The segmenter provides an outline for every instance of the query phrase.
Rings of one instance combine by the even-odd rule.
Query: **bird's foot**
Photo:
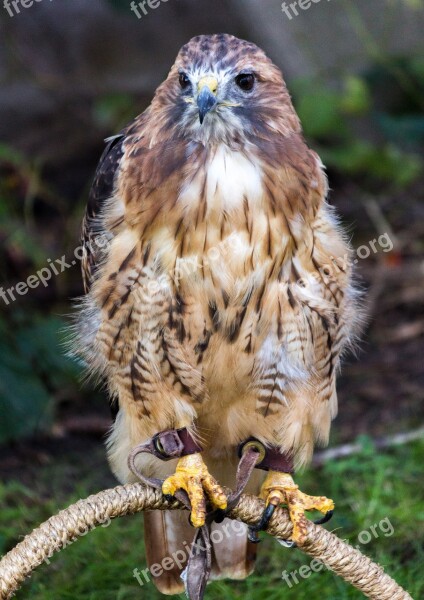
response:
[[[305,515],[305,511],[312,510],[318,510],[326,516],[318,522],[323,523],[330,518],[334,509],[334,501],[323,496],[316,497],[308,495],[299,490],[299,487],[294,482],[291,474],[270,471],[267,476],[261,488],[260,497],[266,501],[267,507],[261,520],[262,529],[265,529],[273,512],[272,508],[282,504],[287,506],[293,527],[292,542],[297,545],[302,545],[306,539],[307,531],[307,520]]]
[[[191,522],[194,527],[200,527],[204,525],[206,514],[206,495],[214,509],[220,509],[225,510],[227,507],[227,499],[221,487],[217,482],[210,474],[207,467],[199,453],[185,456],[179,459],[175,474],[168,477],[162,484],[162,490],[163,494],[173,496],[177,490],[181,489],[186,491],[191,504],[191,514],[190,518]]]

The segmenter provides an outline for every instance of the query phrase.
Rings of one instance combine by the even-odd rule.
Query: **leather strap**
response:
[[[193,541],[187,566],[181,576],[185,584],[186,594],[190,600],[203,600],[206,585],[210,576],[212,559],[211,554],[212,546],[210,540],[210,531],[208,525],[214,521],[221,523],[225,518],[227,513],[236,506],[256,464],[258,458],[258,454],[256,450],[249,448],[240,459],[236,476],[236,489],[227,498],[227,508],[225,511],[221,510],[215,510],[207,515],[205,525],[197,530]]]
[[[145,452],[153,455],[162,460],[166,461],[188,455],[201,452],[203,449],[195,440],[186,428],[182,428],[175,430],[167,430],[158,433],[146,442],[136,447],[137,454]]]
[[[227,511],[217,510],[207,514],[205,525],[197,530],[193,541],[187,566],[181,576],[184,581],[187,595],[190,600],[203,600],[206,585],[210,575],[212,562],[210,536],[208,525],[213,521],[222,522],[228,512],[237,504],[244,489],[258,460],[258,450],[250,445],[242,454],[238,465],[236,477],[236,490],[227,497]],[[163,460],[168,460],[201,451],[202,449],[193,439],[186,429],[181,430],[170,430],[157,434],[151,439],[133,449],[128,458],[128,465],[130,469],[144,484],[161,490],[163,480],[144,476],[135,465],[135,459],[141,453],[151,454]],[[191,506],[188,496],[184,490],[177,490],[174,495],[180,502],[190,510]]]
[[[162,486],[163,480],[151,477],[147,477],[136,467],[135,460],[139,454],[146,453],[154,456],[164,461],[166,461],[202,451],[202,447],[194,440],[186,428],[182,428],[177,430],[167,430],[158,433],[146,442],[135,447],[128,456],[128,467],[134,475],[146,485],[161,490]],[[185,505],[190,507],[187,494],[182,490],[175,492],[175,497]]]
[[[275,471],[293,474],[294,470],[293,458],[289,455],[285,453],[281,453],[277,446],[268,447],[254,437],[250,437],[239,445],[238,452],[239,457],[241,457],[248,447],[256,448],[261,458],[256,465],[256,468],[267,471]]]
[[[157,457],[165,461],[192,454],[201,452],[203,449],[194,439],[186,428],[183,428],[175,430],[168,430],[158,433],[150,440],[147,443],[151,449],[151,453]]]

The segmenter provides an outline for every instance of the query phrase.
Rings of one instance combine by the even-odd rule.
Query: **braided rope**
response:
[[[9,599],[33,570],[54,554],[91,529],[106,522],[110,519],[152,509],[169,510],[182,508],[178,501],[166,501],[160,492],[139,483],[135,483],[106,490],[79,501],[49,519],[28,535],[0,561],[0,600]],[[318,559],[343,579],[357,588],[369,598],[376,600],[412,600],[411,596],[405,591],[377,564],[323,528],[308,522],[308,528],[306,542],[300,549],[305,553]],[[257,522],[264,509],[264,502],[253,496],[243,495],[237,505],[229,514],[231,518],[241,520],[250,525]],[[275,511],[267,531],[272,536],[285,539],[290,538],[292,527],[286,510],[280,508]]]

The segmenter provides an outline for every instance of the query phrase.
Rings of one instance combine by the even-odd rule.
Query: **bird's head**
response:
[[[227,34],[197,36],[182,47],[166,80],[157,90],[153,104],[154,109],[160,113],[161,126],[179,136],[207,144],[217,140],[232,144],[254,137],[266,138],[277,133],[284,136],[301,129],[281,73],[263,51],[254,44]]]

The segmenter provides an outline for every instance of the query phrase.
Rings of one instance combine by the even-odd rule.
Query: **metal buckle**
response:
[[[258,458],[256,462],[256,465],[260,464],[264,459],[266,455],[266,449],[264,445],[260,441],[255,439],[251,439],[243,444],[240,449],[240,456],[245,454],[249,448],[253,448],[258,454]]]

